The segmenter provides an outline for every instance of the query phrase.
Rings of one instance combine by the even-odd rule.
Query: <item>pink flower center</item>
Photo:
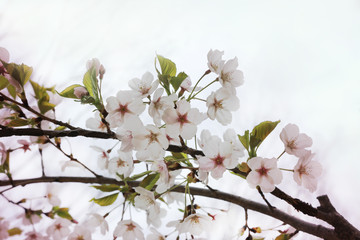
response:
[[[305,166],[301,165],[301,167],[296,171],[298,171],[300,176],[304,174],[307,175],[308,175],[308,174],[307,170]]]
[[[123,117],[126,113],[130,113],[130,112],[128,108],[127,104],[123,105],[120,104],[118,109],[118,113],[119,111]]]
[[[150,134],[146,136],[149,140],[150,143],[154,142],[158,142],[158,136],[159,134],[152,132],[150,132]]]
[[[127,231],[133,231],[136,227],[134,224],[130,223],[125,225],[127,226]]]
[[[270,169],[268,169],[263,166],[261,166],[261,168],[255,170],[261,175],[259,176],[266,176],[268,172]]]
[[[222,165],[224,160],[224,157],[222,157],[219,155],[217,156],[216,157],[212,159],[215,163],[217,165]]]
[[[222,106],[222,100],[218,101],[215,97],[213,105],[215,108],[216,109],[220,108],[221,110]]]
[[[62,227],[62,225],[60,223],[55,225],[56,230],[60,230]]]
[[[180,124],[181,126],[186,123],[190,123],[189,122],[187,118],[187,113],[186,113],[183,115],[178,114],[178,119],[177,120]]]
[[[118,159],[117,163],[117,167],[124,167],[125,165],[125,161],[121,160],[123,159]]]
[[[293,139],[287,143],[287,147],[291,149],[295,149],[296,148],[296,144],[295,139]]]
[[[190,219],[191,222],[194,223],[199,223],[199,217],[197,215],[193,215]]]

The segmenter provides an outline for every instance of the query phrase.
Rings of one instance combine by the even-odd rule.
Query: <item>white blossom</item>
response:
[[[169,142],[166,136],[164,129],[160,129],[154,125],[148,125],[143,129],[139,131],[133,131],[133,144],[134,148],[138,151],[136,157],[141,161],[156,159],[160,158],[165,154],[165,150],[169,147]]]
[[[188,140],[195,136],[197,129],[197,125],[207,118],[203,113],[200,113],[198,109],[194,108],[190,108],[190,103],[183,99],[179,101],[178,100],[177,104],[177,109],[171,108],[166,109],[164,113],[162,118],[166,124],[166,131],[169,136],[174,137],[181,135],[183,138]]]
[[[165,240],[165,236],[157,231],[155,228],[151,228],[150,231],[152,232],[151,234],[147,236],[146,240]]]
[[[119,91],[115,97],[111,96],[105,101],[107,101],[106,110],[108,111],[108,115],[105,120],[109,123],[112,128],[122,126],[124,123],[124,128],[128,130],[138,129],[137,128],[142,125],[142,123],[138,116],[140,114],[145,110],[145,105],[140,98],[135,96],[132,91]]]
[[[149,115],[152,117],[154,122],[156,126],[161,126],[161,119],[164,112],[167,108],[173,108],[175,103],[173,102],[177,100],[177,95],[174,93],[168,96],[162,96],[164,90],[163,88],[159,88],[154,92],[153,97],[150,103],[148,110]]]
[[[179,233],[189,233],[196,236],[200,234],[208,229],[210,224],[210,220],[209,217],[199,214],[195,213],[197,214],[192,214],[188,216],[178,225],[178,229]]]
[[[301,186],[302,185],[306,188],[311,192],[315,191],[317,187],[317,178],[321,175],[322,171],[322,167],[320,163],[316,161],[312,161],[314,154],[311,153],[311,151],[307,151],[304,155],[300,157],[294,169],[294,173],[293,177],[297,184]]]
[[[186,77],[182,82],[180,86],[180,87],[183,91],[192,92],[194,90],[194,91],[198,91],[201,90],[201,87],[198,86],[194,89],[194,87],[192,87],[192,83],[190,77]]]
[[[54,185],[52,184],[48,184],[47,186],[46,197],[51,205],[54,206],[60,206],[61,202],[60,198],[58,196],[58,192]]]
[[[272,158],[270,159],[258,157],[254,157],[248,161],[248,165],[251,170],[246,179],[250,187],[254,188],[259,185],[261,189],[264,193],[271,192],[275,189],[275,185],[280,183],[282,180],[282,175],[281,171],[277,167],[277,158]]]
[[[299,134],[299,129],[297,125],[293,124],[287,124],[283,129],[280,134],[280,137],[284,144],[285,148],[285,152],[299,157],[303,155],[304,155],[307,150],[304,148],[310,147],[312,144],[312,140],[310,137],[303,133]]]
[[[238,61],[236,57],[233,59],[229,60],[226,62],[221,70],[219,77],[220,84],[224,87],[231,88],[235,88],[243,84],[244,80],[243,73],[239,70],[237,70],[238,65]]]
[[[133,79],[129,81],[129,87],[138,93],[136,94],[142,98],[144,98],[152,94],[157,88],[159,84],[159,80],[153,81],[154,77],[153,76],[150,72],[147,72],[143,74],[142,79],[136,78]]]
[[[109,231],[109,227],[107,222],[104,217],[97,213],[91,213],[87,220],[86,220],[85,224],[93,233],[97,227],[100,227],[100,231],[102,235],[106,234],[107,231]]]
[[[132,156],[132,152],[122,152],[120,149],[118,152],[118,156],[111,159],[110,160],[108,166],[109,172],[112,174],[116,174],[124,175],[124,177],[128,177],[130,175],[134,168],[133,160]]]
[[[48,240],[49,238],[44,236],[37,232],[33,231],[29,232],[27,232],[26,234],[27,238],[26,236],[25,240]]]
[[[144,235],[142,231],[142,228],[136,223],[131,220],[123,220],[118,223],[113,233],[115,237],[120,237],[124,240],[145,240]]]
[[[99,113],[95,113],[94,117],[87,119],[86,124],[86,126],[87,128],[99,131],[106,132],[107,130],[106,126],[102,121],[100,117]]]
[[[132,141],[133,137],[133,132],[129,130],[127,130],[121,127],[119,127],[116,132],[117,139],[118,138],[121,142],[121,146],[120,150],[124,152],[128,152],[133,150],[134,148]]]
[[[100,79],[102,79],[105,72],[105,68],[104,67],[97,58],[93,58],[93,59],[87,61],[86,67],[88,71],[91,67],[94,67],[96,72],[96,76],[100,75]]]
[[[60,240],[69,235],[70,231],[69,227],[71,224],[72,223],[68,220],[63,218],[57,218],[53,224],[48,227],[46,231],[48,235],[52,237],[55,240]]]
[[[224,132],[223,137],[223,138],[225,142],[228,142],[232,145],[233,149],[233,154],[236,155],[237,158],[243,157],[245,155],[244,152],[245,148],[244,147],[240,141],[234,129],[228,129]]]
[[[223,125],[226,125],[232,122],[232,115],[230,111],[236,111],[239,107],[239,100],[233,92],[234,90],[229,89],[224,87],[219,89],[215,92],[212,92],[206,101],[206,104],[208,108],[207,114],[210,119],[215,120],[215,119]]]
[[[100,152],[100,155],[98,155],[97,162],[98,167],[102,170],[107,169],[108,169],[109,159],[109,153],[105,150],[97,146],[89,146],[93,149],[98,152]]]
[[[0,218],[0,239],[7,239],[9,236],[8,232],[9,226],[9,222],[7,221],[5,221]],[[1,51],[1,47],[0,49]]]
[[[207,56],[208,62],[208,66],[211,71],[217,74],[221,74],[220,73],[223,67],[225,61],[221,59],[224,53],[223,51],[216,50],[212,50],[212,49],[208,52]]]
[[[68,236],[68,240],[80,240],[78,239],[85,240],[90,240],[92,239],[91,232],[87,227],[80,225],[79,225],[75,227],[73,232]]]

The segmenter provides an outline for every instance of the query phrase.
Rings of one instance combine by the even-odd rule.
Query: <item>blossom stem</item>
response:
[[[192,99],[192,97],[191,97],[194,91],[199,83],[204,77],[210,73],[212,72],[209,70],[207,70],[200,78],[196,83],[189,96],[187,100],[188,101]]]
[[[218,81],[219,81],[217,77],[216,79],[211,82],[208,84],[203,88],[196,93],[190,98],[187,99],[189,100],[194,99],[196,95],[197,95],[205,89],[214,83]]]
[[[294,172],[294,170],[292,169],[278,168],[281,170],[285,171]]]
[[[285,149],[277,158],[278,159],[285,153]]]

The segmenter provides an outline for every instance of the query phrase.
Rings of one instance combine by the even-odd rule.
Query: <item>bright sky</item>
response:
[[[261,148],[265,158],[280,155],[282,147],[278,134],[287,123],[296,123],[301,131],[312,137],[314,143],[312,149],[326,170],[319,185],[318,194],[328,194],[335,205],[355,226],[359,227],[360,212],[353,209],[360,202],[359,159],[358,155],[360,128],[360,75],[359,71],[360,61],[360,2],[356,0],[337,1],[333,0],[273,1],[210,1],[206,0],[158,1],[13,1],[0,1],[0,46],[8,49],[14,62],[23,62],[35,68],[33,78],[50,86],[56,84],[59,90],[82,80],[87,60],[97,56],[106,68],[104,87],[105,96],[114,95],[118,90],[127,88],[127,81],[135,77],[141,77],[144,72],[149,71],[155,74],[154,59],[156,52],[174,61],[180,71],[185,71],[195,82],[206,69],[206,54],[211,49],[225,50],[225,60],[238,56],[239,67],[245,74],[245,84],[237,91],[242,106],[234,116],[233,127],[240,133],[264,120],[282,120],[279,126]],[[66,121],[70,119],[81,127],[89,116],[64,106],[60,117]],[[215,124],[214,133],[221,135],[224,130]],[[296,191],[284,183],[280,186]],[[288,157],[290,162],[296,161]]]

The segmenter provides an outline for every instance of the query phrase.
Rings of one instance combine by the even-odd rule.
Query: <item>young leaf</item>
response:
[[[98,81],[96,77],[96,71],[94,67],[92,67],[86,72],[83,79],[83,83],[85,87],[89,93],[89,95],[95,99],[95,103],[99,101],[98,92]]]
[[[0,90],[1,90],[8,86],[9,84],[8,78],[7,80],[4,76],[0,75]]]
[[[133,181],[138,179],[152,172],[153,171],[146,171],[139,174],[136,174],[132,176],[125,179],[127,181]]]
[[[161,69],[161,70],[162,75],[167,75],[171,77],[174,77],[176,74],[176,67],[175,63],[174,63],[169,59],[165,58],[160,55],[157,55],[157,58],[159,62]]]
[[[173,87],[175,91],[176,92],[179,88],[181,84],[188,76],[186,73],[182,72],[181,72],[175,77],[171,77],[170,82]]]
[[[242,144],[245,148],[245,149],[249,151],[249,142],[250,144],[249,130],[247,130],[245,131],[243,136],[239,135],[238,136],[239,139]]]
[[[10,123],[7,124],[8,127],[16,127],[29,125],[29,121],[24,119],[18,118],[11,120]]]
[[[59,217],[64,218],[69,220],[73,220],[73,218],[69,213],[68,211],[70,210],[67,208],[52,207],[54,208],[52,209],[54,213],[58,215]]]
[[[282,234],[278,236],[274,239],[277,240],[289,240],[290,239],[290,235],[288,234]]]
[[[250,134],[250,149],[253,154],[254,152],[255,154],[256,150],[268,135],[270,134],[280,121],[281,120],[274,122],[269,121],[265,121],[255,126]]]
[[[7,87],[7,89],[9,93],[13,98],[14,99],[16,99],[16,89],[13,85],[9,84]]]
[[[30,80],[30,82],[33,88],[35,94],[35,98],[39,100],[46,101],[48,102],[50,98],[47,92],[45,87],[40,85],[39,84],[35,82]]]
[[[62,92],[58,93],[60,96],[68,98],[73,98],[77,99],[77,96],[75,96],[74,91],[75,88],[78,87],[83,87],[83,86],[79,84],[75,84],[73,85],[72,85],[64,89]]]
[[[139,185],[140,186],[148,190],[151,190],[153,188],[160,177],[160,173],[153,173],[155,174],[151,174],[144,178]]]
[[[120,187],[118,185],[114,184],[102,184],[104,185],[94,186],[91,187],[95,187],[93,188],[97,189],[103,192],[110,192],[118,190],[120,190]]]
[[[41,113],[44,114],[48,111],[54,109],[56,105],[51,103],[47,101],[41,100],[38,101],[38,106]]]
[[[114,203],[117,198],[119,193],[115,193],[115,194],[110,195],[97,199],[94,198],[89,201],[92,201],[96,203],[101,206],[107,206],[112,204],[113,203]]]

